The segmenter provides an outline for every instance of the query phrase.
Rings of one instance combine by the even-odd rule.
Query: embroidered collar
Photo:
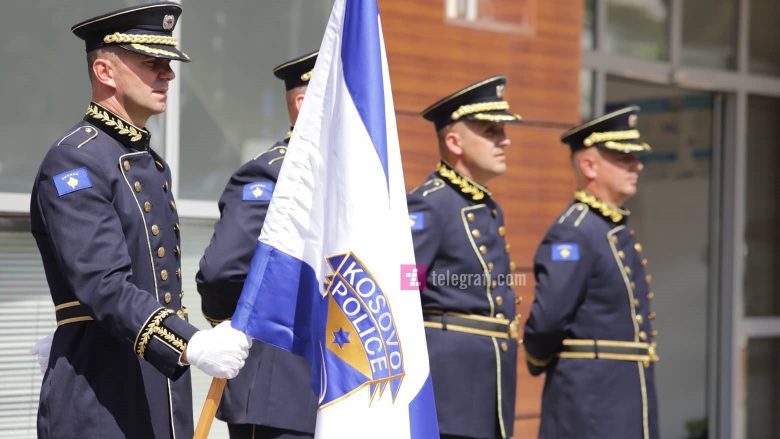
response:
[[[293,133],[294,125],[290,127],[286,133],[284,140],[284,143],[288,144],[290,140]]]
[[[624,220],[624,218],[629,216],[630,212],[629,210],[616,207],[602,200],[585,190],[577,190],[574,195],[574,198],[579,201],[586,204],[593,209],[598,212],[603,216],[615,223],[618,223]]]
[[[437,170],[438,174],[463,194],[469,197],[474,201],[480,201],[486,198],[490,198],[492,194],[486,187],[479,184],[462,175],[451,167],[448,163],[443,160],[439,162]]]
[[[104,107],[94,102],[90,102],[84,120],[94,125],[125,146],[134,150],[145,151],[149,150],[150,139],[151,135],[146,129],[140,128],[123,119]]]

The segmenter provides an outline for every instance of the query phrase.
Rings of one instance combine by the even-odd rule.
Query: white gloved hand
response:
[[[41,339],[37,341],[30,351],[30,352],[35,358],[40,368],[41,373],[45,373],[48,366],[52,342],[54,333],[51,333]]]
[[[212,377],[231,379],[235,377],[243,366],[253,340],[242,332],[232,328],[229,321],[225,321],[211,329],[198,331],[192,337],[188,343],[185,353],[186,361]]]

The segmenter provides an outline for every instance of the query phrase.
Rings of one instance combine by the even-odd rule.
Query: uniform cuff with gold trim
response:
[[[186,347],[188,342],[197,329],[178,316],[175,311],[167,308],[158,308],[149,317],[137,335],[134,347],[136,354],[153,365],[166,376],[172,379],[177,379],[187,370],[187,366],[181,365],[179,360]]]
[[[222,289],[219,293],[207,293],[201,292],[201,296],[202,304],[201,309],[203,314],[212,326],[226,320],[230,319],[235,311],[240,291],[236,294],[226,289]]]
[[[544,372],[551,361],[552,357],[546,359],[542,359],[535,356],[528,352],[527,347],[525,350],[526,358],[526,362],[530,373],[535,376],[540,374]]]

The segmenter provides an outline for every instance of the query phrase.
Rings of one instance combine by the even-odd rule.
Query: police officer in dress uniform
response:
[[[236,375],[248,353],[251,340],[227,324],[202,332],[187,322],[186,308],[182,305],[179,224],[171,187],[171,173],[164,159],[150,148],[150,133],[143,127],[150,116],[165,111],[167,85],[174,77],[170,60],[189,61],[177,47],[172,33],[182,9],[175,3],[153,3],[114,11],[79,23],[71,31],[85,41],[93,96],[84,117],[51,146],[38,171],[31,197],[31,229],[40,252],[56,312],[57,326],[41,390],[37,425],[39,438],[185,438],[193,436],[191,388],[188,363],[215,377],[230,378]]]
[[[239,168],[230,179],[219,201],[220,219],[215,226],[213,237],[200,262],[200,269],[196,277],[197,286],[202,298],[202,312],[213,325],[231,317],[237,304],[249,267],[292,132],[291,127],[285,138]],[[311,388],[311,370],[306,360],[274,346],[257,341],[253,345],[245,367],[237,377],[227,383],[217,417],[227,422],[231,438],[304,438],[313,436],[317,407],[317,398]],[[274,74],[285,82],[287,105],[291,123],[295,123],[318,55],[314,52],[287,62],[275,68]]]
[[[574,199],[553,223],[537,251],[535,259],[536,295],[529,318],[525,326],[524,342],[529,370],[535,375],[546,373],[539,438],[593,438],[658,439],[658,423],[654,373],[656,334],[651,324],[656,314],[649,309],[654,294],[651,289],[651,275],[646,272],[647,260],[627,223],[629,212],[619,206],[636,193],[639,173],[644,169],[636,154],[651,148],[641,140],[637,127],[638,107],[628,107],[595,119],[565,133],[561,140],[570,145],[577,186]]]
[[[505,132],[505,124],[519,121],[520,117],[510,112],[508,102],[504,101],[505,76],[494,76],[460,90],[438,101],[423,111],[423,117],[433,123],[437,132],[441,162],[427,180],[408,195],[408,204],[417,264],[426,267],[426,278],[421,293],[432,379],[440,431],[443,438],[467,437],[478,438],[509,438],[513,431],[515,396],[517,340],[517,323],[515,317],[515,294],[511,287],[511,270],[502,211],[485,184],[506,171],[505,149],[511,144]]]

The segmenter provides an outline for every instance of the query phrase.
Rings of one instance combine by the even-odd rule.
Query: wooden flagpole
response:
[[[214,378],[211,385],[202,409],[193,438],[194,439],[206,439],[208,435],[214,418],[221,399],[222,394],[227,380],[223,378]]]

